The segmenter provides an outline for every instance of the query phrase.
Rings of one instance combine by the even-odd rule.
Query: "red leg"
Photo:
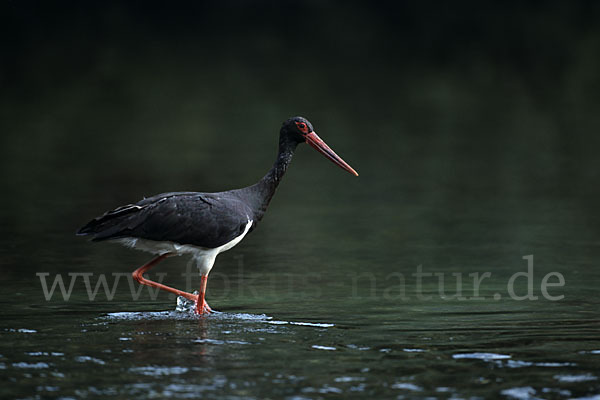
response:
[[[135,270],[132,274],[133,278],[140,284],[146,285],[170,292],[196,302],[198,301],[198,296],[187,292],[182,291],[145,278],[143,276],[144,273],[164,259],[170,255],[170,253],[166,253],[158,256],[146,264]],[[204,294],[202,291],[202,297]]]
[[[212,312],[212,310],[205,300],[205,296],[208,276],[203,274],[201,277],[201,281],[198,298],[196,302],[196,314],[208,314]]]

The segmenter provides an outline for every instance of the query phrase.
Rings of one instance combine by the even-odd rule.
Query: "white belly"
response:
[[[189,254],[195,259],[200,270],[201,275],[208,275],[213,265],[217,255],[232,248],[242,240],[248,232],[252,224],[253,220],[248,220],[243,232],[238,236],[229,242],[216,248],[208,248],[191,245],[183,245],[168,241],[157,241],[130,237],[115,239],[114,241],[132,248],[160,255],[168,253],[175,255],[184,255]]]

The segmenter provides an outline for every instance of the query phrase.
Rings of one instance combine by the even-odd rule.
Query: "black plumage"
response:
[[[130,237],[158,241],[168,241],[180,244],[185,244],[208,248],[216,248],[229,242],[241,234],[247,222],[256,218],[253,210],[240,199],[236,192],[210,193],[178,192],[161,194],[144,199],[133,205],[124,206],[95,219],[79,230],[79,234],[94,234],[93,241]]]

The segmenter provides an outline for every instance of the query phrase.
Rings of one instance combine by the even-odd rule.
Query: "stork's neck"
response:
[[[249,201],[249,205],[255,210],[255,218],[258,220],[262,219],[268,205],[276,190],[292,159],[295,149],[299,143],[282,134],[279,141],[279,148],[276,160],[272,167],[265,176],[254,185],[244,189],[246,197]]]

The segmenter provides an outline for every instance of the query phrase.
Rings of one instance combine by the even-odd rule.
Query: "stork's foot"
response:
[[[201,302],[197,300],[196,302],[196,306],[195,310],[198,315],[207,315],[213,312],[213,311],[206,301],[202,300],[204,301]]]

